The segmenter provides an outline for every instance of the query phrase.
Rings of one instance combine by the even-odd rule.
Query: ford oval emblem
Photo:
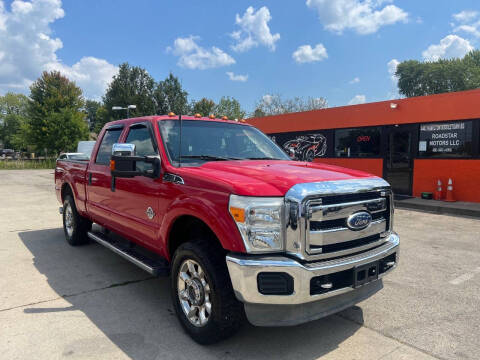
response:
[[[361,211],[351,214],[347,219],[347,226],[352,230],[360,230],[364,229],[369,226],[372,220],[372,217],[370,213],[365,211]]]

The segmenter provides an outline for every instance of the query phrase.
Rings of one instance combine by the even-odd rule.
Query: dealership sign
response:
[[[471,122],[460,122],[447,123],[424,124],[420,126],[419,152],[446,154],[448,153],[455,154],[465,152],[466,141],[471,141]]]

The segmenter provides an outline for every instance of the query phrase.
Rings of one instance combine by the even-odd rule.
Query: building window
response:
[[[339,129],[335,131],[335,155],[338,157],[380,157],[380,130],[379,126],[374,128]]]
[[[472,121],[456,121],[454,122],[420,124],[419,145],[419,157],[472,157]]]

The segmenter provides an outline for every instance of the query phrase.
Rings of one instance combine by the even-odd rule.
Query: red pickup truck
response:
[[[112,250],[155,276],[170,275],[172,300],[181,325],[194,340],[203,344],[213,343],[234,334],[245,317],[256,326],[287,326],[318,319],[352,306],[382,289],[382,277],[397,266],[399,251],[399,237],[393,230],[393,196],[389,184],[382,179],[363,172],[317,163],[293,161],[278,146],[259,130],[243,122],[171,114],[122,120],[106,124],[100,134],[89,161],[61,159],[56,162],[55,185],[67,242],[75,246],[93,240]]]

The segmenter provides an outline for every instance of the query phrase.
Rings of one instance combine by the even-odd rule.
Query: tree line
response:
[[[407,97],[422,96],[449,92],[453,92],[480,88],[480,50],[474,50],[466,54],[463,58],[445,59],[441,59],[437,61],[420,62],[416,60],[408,60],[401,63],[397,66],[396,75],[398,79],[399,93]]]
[[[188,99],[188,92],[183,88],[179,79],[171,73],[163,81],[157,81],[143,68],[124,63],[119,66],[119,71],[112,79],[100,101],[84,99],[81,88],[57,71],[45,72],[31,85],[29,95],[9,93],[0,97],[0,140],[4,147],[47,155],[57,155],[63,151],[74,151],[78,142],[94,137],[107,122],[128,117],[125,110],[113,110],[113,107],[125,107],[135,105],[134,109],[129,110],[129,117],[136,117],[150,115],[163,115],[169,113],[208,116],[212,114],[218,117],[226,116],[230,119],[243,119],[247,115],[237,99],[224,95],[217,103],[205,97],[197,101]],[[250,116],[260,116],[325,107],[327,102],[322,98],[305,100],[301,98],[283,99],[278,95],[264,97],[257,102],[255,111]]]
[[[162,81],[156,81],[145,69],[125,63],[120,65],[118,74],[114,76],[105,93],[100,101],[84,99],[81,88],[57,71],[45,72],[31,85],[29,95],[10,93],[0,97],[0,140],[4,147],[44,154],[56,155],[62,151],[73,151],[80,140],[86,140],[101,129],[105,123],[126,117],[126,112],[111,110],[115,106],[137,105],[130,112],[130,117],[159,114],[193,114],[225,116],[231,119],[242,119],[247,115],[237,99],[225,95],[216,103],[211,99],[205,97],[197,101],[188,99],[188,92],[183,88],[179,79],[171,73]],[[399,93],[407,97],[427,95],[480,88],[480,50],[473,50],[462,58],[424,62],[409,60],[400,63],[396,70]],[[260,117],[286,113],[319,109],[327,107],[327,101],[323,98],[302,97],[284,98],[278,94],[264,96],[256,102],[255,109],[249,116]]]

